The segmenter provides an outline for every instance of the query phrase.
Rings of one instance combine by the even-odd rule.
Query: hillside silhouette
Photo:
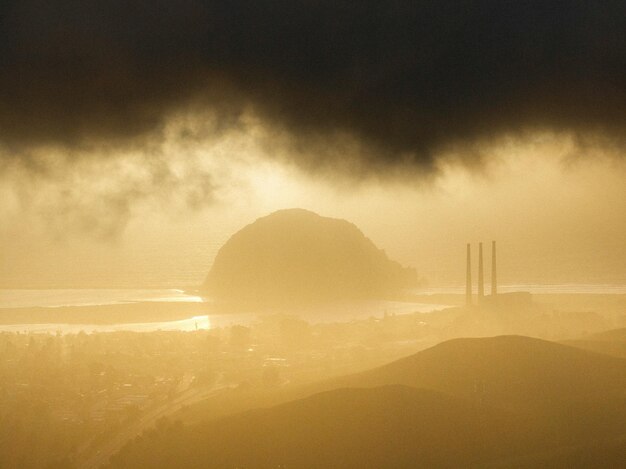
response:
[[[234,234],[219,251],[203,286],[203,291],[219,302],[256,307],[266,307],[308,305],[343,300],[381,298],[392,296],[417,283],[417,277],[414,271],[388,259],[384,251],[377,248],[355,225],[344,220],[324,217],[303,209],[289,209],[278,211],[257,220]]]
[[[554,410],[569,403],[611,396],[622,396],[626,385],[626,360],[544,340],[520,336],[496,336],[498,337],[453,339],[376,369],[359,374],[338,379],[332,386],[375,386],[397,384],[431,389],[468,399],[479,399],[494,406],[512,410]]]
[[[501,336],[488,338],[454,339],[372,370],[308,386],[291,394],[292,400],[272,407],[250,411],[186,427],[181,424],[155,430],[126,447],[113,461],[112,467],[128,468],[141,463],[151,467],[167,467],[180,462],[186,467],[331,467],[461,467],[476,465],[494,467],[565,467],[573,461],[579,463],[570,467],[593,467],[593,454],[608,462],[619,461],[626,436],[626,360],[542,340],[518,336]]]
[[[580,338],[563,341],[564,344],[570,345],[588,350],[611,355],[619,357],[626,358],[626,328],[619,328],[588,335]]]
[[[413,467],[417,462],[424,467],[456,466],[483,462],[517,450],[511,430],[515,423],[511,416],[493,409],[480,409],[465,401],[432,391],[400,386],[386,386],[369,389],[339,389],[318,394],[268,409],[256,410],[183,430],[173,428],[168,432],[154,432],[130,446],[113,461],[112,467],[126,468],[137,467],[250,467],[259,468],[292,467],[335,467],[350,468]]]

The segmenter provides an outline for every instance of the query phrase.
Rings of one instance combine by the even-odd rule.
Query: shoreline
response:
[[[144,302],[108,305],[17,308],[0,308],[0,326],[31,326],[36,325],[99,326],[131,325],[157,323],[168,323],[178,321],[187,321],[196,317],[208,317],[220,323],[235,319],[278,315],[293,316],[315,322],[350,321],[357,318],[382,317],[386,314],[429,313],[446,308],[453,305],[433,302],[421,302],[394,300],[372,300],[323,305],[319,305],[315,307],[258,309],[225,308],[223,304],[208,302]]]
[[[17,325],[56,324],[95,326],[110,326],[122,324],[159,323],[187,320],[202,316],[231,318],[282,314],[297,316],[310,320],[314,318],[324,322],[329,320],[348,321],[355,317],[382,316],[386,311],[390,314],[416,312],[427,313],[447,307],[463,306],[465,299],[465,294],[449,293],[407,295],[400,298],[360,302],[356,301],[330,305],[319,305],[315,307],[264,308],[230,308],[225,305],[208,301],[146,301],[112,304],[69,306],[40,306],[34,307],[0,308],[0,325],[10,326]],[[572,293],[541,293],[532,295],[534,302],[555,311],[572,312],[626,313],[626,294]]]
[[[68,324],[105,325],[159,322],[182,320],[197,316],[206,316],[214,313],[211,303],[177,302],[165,302],[147,301],[134,303],[94,305],[88,306],[31,307],[15,308],[0,308],[0,324],[4,325],[31,324]]]

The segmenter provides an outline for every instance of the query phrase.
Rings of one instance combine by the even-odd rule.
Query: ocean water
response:
[[[0,290],[0,308],[23,308],[36,307],[53,308],[67,306],[80,306],[84,307],[130,303],[163,302],[179,303],[184,302],[202,302],[207,300],[199,296],[176,289],[92,289],[8,290]],[[0,325],[0,332],[76,333],[80,332],[143,331],[171,330],[188,331],[239,324],[247,325],[258,321],[260,316],[254,312],[237,314],[215,314],[208,316],[198,316],[176,321],[105,325],[83,324],[20,324]],[[294,311],[293,314],[313,323],[357,320],[370,317],[382,317],[386,314],[400,314],[416,312],[427,313],[443,309],[449,305],[438,304],[392,301],[359,301],[361,302],[342,303],[320,309]]]
[[[145,302],[202,302],[202,298],[193,294],[189,294],[180,289],[0,289],[0,308],[49,307],[74,306],[90,306]]]
[[[26,289],[0,289],[0,308],[15,308],[38,307],[52,308],[66,306],[93,306],[148,302],[202,302],[207,300],[195,294],[178,289],[47,289],[32,290]],[[252,312],[241,314],[216,314],[209,316],[198,316],[175,321],[106,325],[76,324],[22,324],[0,325],[0,332],[76,333],[80,332],[141,331],[173,330],[188,331],[239,324],[250,324],[259,320],[259,315]],[[293,312],[297,316],[312,323],[358,320],[371,317],[380,318],[387,314],[428,313],[446,308],[450,305],[439,304],[393,301],[360,301],[362,302],[342,303],[331,307]],[[498,288],[498,292],[526,291],[536,294],[626,294],[626,285],[573,285],[503,285]],[[463,294],[466,290],[461,286],[430,288],[415,290],[416,294]],[[485,289],[489,293],[489,285]]]
[[[76,306],[91,306],[143,302],[203,302],[203,298],[193,292],[189,292],[179,289],[0,289],[0,308],[45,307]],[[626,285],[601,284],[519,284],[498,286],[498,292],[526,291],[534,294],[626,294]],[[450,286],[448,287],[431,287],[416,289],[411,292],[417,294],[431,295],[436,294],[465,294],[465,286]],[[361,302],[358,306],[375,310],[388,308],[390,312],[402,312],[405,305],[415,305],[415,303],[391,302]],[[486,293],[490,293],[490,286],[486,283],[485,288]]]
[[[138,332],[169,331],[186,331],[205,330],[236,325],[251,325],[261,322],[266,315],[262,315],[252,312],[231,314],[216,314],[201,316],[196,316],[186,319],[172,321],[116,324],[109,325],[91,324],[18,324],[0,325],[0,332],[39,333],[64,334],[125,331]],[[337,305],[333,308],[326,308],[322,310],[310,310],[292,314],[311,323],[346,322],[369,318],[380,318],[388,314],[428,313],[443,309],[449,305],[383,301],[361,302]]]
[[[78,324],[22,324],[0,325],[0,332],[27,333],[69,334],[103,332],[127,331],[132,332],[173,331],[189,331],[210,329],[212,326],[209,316],[197,316],[182,320],[162,322],[137,323],[104,325]]]

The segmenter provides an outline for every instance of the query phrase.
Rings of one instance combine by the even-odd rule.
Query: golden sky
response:
[[[103,157],[96,154],[69,161],[51,148],[37,156],[43,169],[38,173],[16,165],[5,170],[2,187],[0,240],[3,247],[0,282],[3,287],[142,286],[191,286],[202,282],[218,249],[230,235],[251,221],[280,208],[303,207],[324,215],[351,220],[393,259],[413,267],[433,286],[463,283],[465,242],[498,240],[501,283],[626,283],[626,247],[622,237],[626,229],[626,164],[607,150],[581,149],[570,136],[545,133],[521,138],[504,138],[477,148],[483,163],[468,166],[456,152],[442,155],[435,170],[425,174],[410,167],[385,174],[354,178],[334,167],[304,170],[289,160],[289,147],[280,145],[280,138],[255,125],[242,131],[225,132],[219,139],[192,141],[175,132],[151,148],[140,148]],[[345,151],[359,151],[348,144]]]

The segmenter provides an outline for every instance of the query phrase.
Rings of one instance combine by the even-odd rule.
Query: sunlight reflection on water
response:
[[[115,332],[119,331],[136,332],[175,331],[184,331],[207,330],[211,328],[211,322],[209,316],[196,316],[191,318],[176,321],[156,322],[101,325],[69,324],[26,324],[4,325],[0,325],[0,331],[5,332],[36,333],[46,333],[73,334],[83,332],[87,333],[100,332]]]
[[[203,302],[202,298],[179,289],[0,289],[0,308],[49,307],[76,306],[92,306],[144,302]]]

